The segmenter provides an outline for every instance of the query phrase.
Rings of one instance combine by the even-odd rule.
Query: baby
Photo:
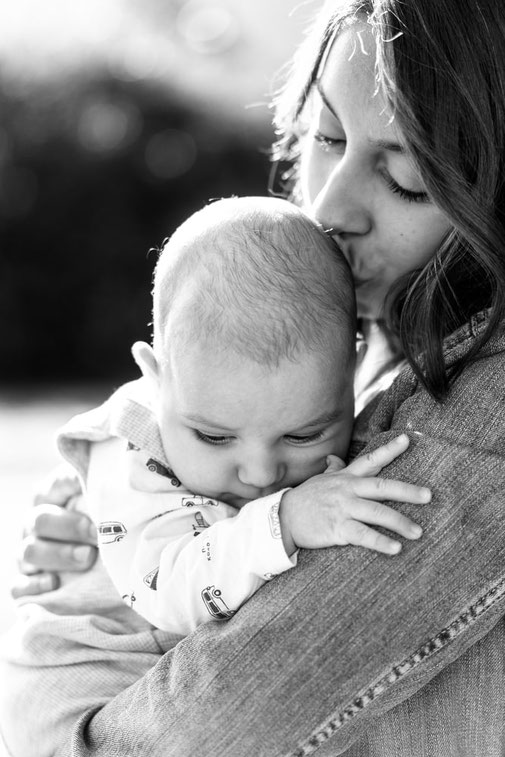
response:
[[[378,482],[373,476],[408,447],[405,435],[377,450],[372,460],[361,458],[344,467],[353,424],[353,377],[356,357],[354,288],[348,265],[330,237],[290,202],[269,198],[233,198],[212,203],[189,218],[164,246],[155,271],[153,346],[137,342],[132,351],[144,377],[120,388],[103,406],[72,419],[59,434],[59,448],[82,476],[91,515],[97,524],[101,557],[123,599],[155,626],[177,634],[187,634],[204,621],[229,618],[266,580],[297,565],[297,550],[350,543],[339,526],[345,519],[382,526],[409,538],[418,538],[421,530],[394,509],[376,504],[378,499],[421,503],[430,495],[426,490],[397,482]],[[317,478],[327,476],[354,481],[345,502],[317,497]],[[373,547],[392,554],[402,546],[383,534]],[[291,490],[309,479],[314,482],[301,507]]]

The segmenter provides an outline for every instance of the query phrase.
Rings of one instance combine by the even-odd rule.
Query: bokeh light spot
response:
[[[200,54],[215,54],[224,52],[232,47],[237,42],[240,33],[238,21],[229,9],[216,3],[209,4],[200,0],[194,0],[183,5],[177,17],[177,28],[179,33],[189,47]]]
[[[80,142],[86,149],[96,152],[110,152],[130,145],[137,137],[141,129],[141,115],[136,107],[126,102],[112,102],[100,100],[94,100],[86,104],[81,113],[78,125],[78,134]]]

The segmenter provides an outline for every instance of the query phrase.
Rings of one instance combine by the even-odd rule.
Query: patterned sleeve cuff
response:
[[[275,576],[297,565],[298,550],[289,557],[286,552],[283,543],[279,515],[279,507],[282,495],[289,489],[285,489],[249,503],[241,511],[238,517],[247,521],[247,530],[250,536],[250,544],[252,548],[248,550],[250,558],[255,564],[254,572],[265,580],[269,580]]]

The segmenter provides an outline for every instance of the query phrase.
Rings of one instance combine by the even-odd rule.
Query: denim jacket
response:
[[[58,756],[149,755],[153,757],[303,757],[307,755],[359,757],[496,757],[505,754],[505,523],[505,333],[497,334],[458,378],[444,404],[435,402],[407,367],[387,392],[358,419],[352,454],[369,450],[404,431],[410,435],[411,447],[383,473],[389,477],[429,486],[433,493],[431,504],[397,506],[425,528],[420,541],[404,542],[401,554],[390,557],[352,546],[300,552],[298,567],[267,584],[227,623],[207,623],[163,656],[143,677],[104,706],[90,707],[77,723],[70,741],[59,748]],[[487,320],[481,313],[446,341],[445,352],[448,365],[468,350]]]

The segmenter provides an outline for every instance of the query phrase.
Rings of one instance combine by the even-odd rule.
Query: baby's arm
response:
[[[164,630],[184,634],[189,633],[204,622],[229,618],[266,581],[296,565],[296,556],[290,558],[285,552],[279,526],[278,509],[282,491],[247,504],[239,511],[221,503],[197,496],[188,499],[197,501],[195,505],[188,508],[182,507],[180,497],[177,508],[149,522],[143,529],[137,540],[130,578],[135,600],[131,605],[153,624]]]
[[[150,522],[138,538],[131,577],[136,582],[131,593],[136,598],[132,606],[159,628],[178,633],[188,633],[204,622],[214,619],[228,619],[267,580],[295,565],[297,547],[314,548],[348,544],[357,544],[389,554],[397,553],[401,547],[400,543],[370,528],[366,523],[380,526],[410,539],[418,538],[422,531],[405,516],[377,501],[381,499],[412,503],[427,503],[430,498],[429,490],[401,482],[374,478],[380,471],[408,448],[409,440],[405,434],[345,467],[334,457],[327,471],[300,486],[301,496],[294,490],[280,492],[247,504],[233,518],[233,509],[213,501],[188,508],[180,507]],[[199,534],[198,521],[209,526]],[[278,508],[282,497],[281,516]]]
[[[112,438],[92,445],[86,481],[89,509],[98,527],[100,555],[119,594],[128,605],[159,629],[183,636],[208,620],[229,618],[267,579],[296,565],[296,559],[285,555],[277,514],[281,493],[249,503],[239,511],[232,506],[198,494],[190,494],[149,464],[149,455],[140,449],[125,451],[124,439]]]
[[[350,544],[362,546],[386,554],[397,554],[401,549],[401,543],[373,529],[370,525],[379,526],[410,539],[418,539],[422,533],[422,529],[399,512],[379,502],[392,501],[417,504],[426,503],[432,498],[429,489],[393,480],[376,478],[377,474],[408,448],[409,440],[407,434],[402,434],[364,457],[358,458],[346,467],[337,457],[329,456],[327,470],[284,494],[280,509],[280,518],[283,541],[287,553],[291,554],[297,548],[318,548]]]

